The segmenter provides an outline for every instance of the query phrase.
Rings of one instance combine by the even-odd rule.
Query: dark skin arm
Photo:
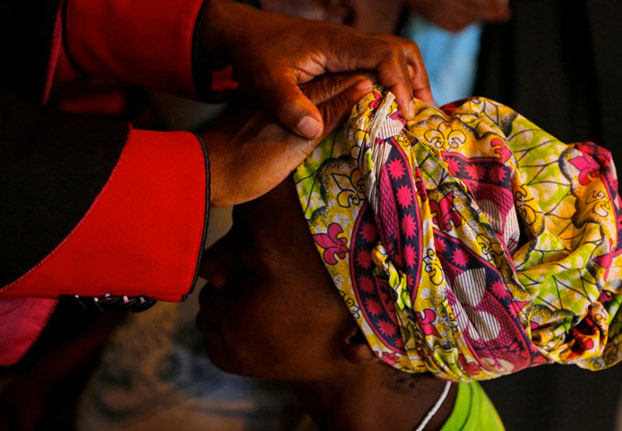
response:
[[[252,200],[266,193],[285,179],[310,154],[320,141],[335,129],[348,115],[356,102],[371,90],[372,82],[364,74],[349,74],[347,75],[328,75],[304,85],[301,90],[317,107],[325,125],[321,134],[313,140],[305,139],[283,127],[270,113],[255,104],[247,102],[241,106],[234,106],[215,122],[213,127],[201,135],[209,153],[211,176],[211,190],[210,203],[214,206],[229,206]]]
[[[423,16],[427,19],[448,31],[457,32],[465,28],[469,25],[477,22],[488,23],[503,22],[509,20],[511,13],[509,6],[509,0],[405,0],[406,5]]]
[[[387,35],[374,35],[364,34],[348,27],[331,23],[311,21],[258,10],[230,0],[210,0],[205,9],[201,37],[201,44],[206,53],[215,58],[222,58],[232,64],[236,78],[244,91],[258,97],[283,125],[307,139],[316,139],[323,135],[325,125],[320,109],[303,92],[298,86],[326,73],[368,70],[376,73],[381,84],[393,92],[406,118],[410,119],[414,114],[412,96],[433,103],[427,77],[417,45],[408,40]]]

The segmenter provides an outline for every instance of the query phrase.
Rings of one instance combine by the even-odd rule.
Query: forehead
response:
[[[290,178],[265,195],[255,200],[235,207],[233,211],[233,222],[234,228],[245,231],[249,235],[249,239],[257,242],[266,247],[290,248],[306,255],[317,253],[313,244],[309,230],[303,216],[293,182]]]
[[[313,296],[326,297],[345,310],[334,284],[318,253],[304,218],[292,178],[289,178],[267,194],[251,202],[235,207],[233,216],[234,228],[239,233],[233,237],[242,242],[237,248],[240,253],[253,260],[269,274],[270,284],[277,286],[287,283],[292,290],[303,289]],[[245,238],[239,239],[239,234],[243,234]]]

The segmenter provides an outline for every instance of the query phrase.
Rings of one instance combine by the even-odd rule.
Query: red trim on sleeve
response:
[[[121,156],[108,181],[84,217],[67,237],[45,259],[23,276],[0,291],[0,296],[13,297],[35,296],[40,297],[55,297],[62,294],[77,294],[81,296],[99,296],[109,293],[116,296],[145,296],[166,301],[180,301],[192,287],[203,242],[208,204],[206,159],[202,145],[195,135],[185,132],[159,132],[132,130]]]
[[[63,6],[63,2],[62,0],[56,14],[54,27],[51,44],[50,55],[48,61],[48,66],[46,74],[42,97],[43,104],[47,101],[54,79],[58,57],[61,50],[62,40],[62,26],[61,13]]]
[[[203,0],[110,0],[103,1],[67,0],[65,36],[69,54],[74,61],[86,72],[95,76],[110,77],[156,89],[175,93],[182,96],[197,97],[192,72],[192,56],[194,28]]]
[[[37,339],[43,330],[56,306],[58,300],[38,298],[0,298],[0,330],[0,366],[7,366],[12,365],[19,361]]]

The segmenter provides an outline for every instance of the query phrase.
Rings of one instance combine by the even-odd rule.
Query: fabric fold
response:
[[[384,361],[405,372],[431,372],[443,378],[458,381],[489,379],[547,362],[572,363],[595,371],[612,365],[622,360],[622,291],[620,287],[622,213],[615,169],[608,151],[592,143],[564,144],[509,108],[485,98],[473,98],[436,108],[415,100],[417,116],[406,123],[390,92],[377,87],[355,107],[345,127],[328,137],[297,170],[294,176],[304,215],[329,273],[376,354]]]

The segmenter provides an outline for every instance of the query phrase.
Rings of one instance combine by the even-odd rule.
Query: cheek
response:
[[[227,308],[236,310],[227,316],[222,335],[227,349],[228,356],[237,369],[229,371],[249,376],[287,380],[302,380],[326,377],[329,373],[332,365],[331,358],[335,356],[331,349],[333,329],[319,313],[314,313],[297,303],[289,303],[281,296],[280,300],[251,295]]]

